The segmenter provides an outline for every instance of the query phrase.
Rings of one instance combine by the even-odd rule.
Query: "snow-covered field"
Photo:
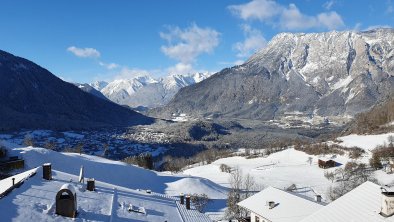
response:
[[[388,139],[389,135],[394,137],[394,133],[385,133],[387,134],[371,135],[358,135],[354,134],[342,137],[339,137],[338,140],[342,141],[344,141],[339,143],[339,145],[347,147],[352,147],[356,146],[363,149],[367,151],[371,151],[372,150],[378,146],[386,144],[388,144]]]
[[[184,174],[206,178],[222,186],[229,187],[229,173],[221,172],[220,165],[225,164],[233,168],[237,168],[241,169],[244,175],[249,174],[260,184],[264,186],[271,186],[279,188],[286,188],[293,184],[300,188],[305,187],[305,195],[312,195],[315,193],[322,195],[325,201],[329,201],[326,197],[327,189],[333,183],[324,177],[325,170],[318,167],[317,162],[319,158],[330,158],[342,164],[342,168],[350,159],[346,156],[337,155],[333,156],[317,156],[309,155],[303,152],[295,150],[291,148],[286,150],[275,153],[267,157],[261,157],[252,159],[248,159],[243,157],[232,157],[220,159],[208,165],[200,166],[185,170]],[[394,133],[377,135],[351,135],[339,138],[343,142],[339,144],[348,147],[359,146],[367,151],[366,155],[356,161],[367,163],[371,154],[368,150],[374,149],[377,145],[381,145],[388,142],[388,137]],[[374,173],[380,182],[386,184],[394,182],[394,175],[388,175],[382,171],[378,171]],[[308,160],[309,156],[313,158],[312,164],[309,164]]]
[[[13,155],[18,155],[25,159],[27,169],[32,169],[48,162],[52,162],[52,168],[73,175],[78,175],[81,166],[83,165],[85,170],[85,177],[92,177],[99,181],[133,189],[151,190],[155,192],[175,196],[181,193],[205,193],[213,200],[206,210],[213,218],[220,218],[225,210],[227,193],[229,185],[229,173],[221,172],[220,165],[225,164],[233,168],[240,168],[244,174],[250,174],[260,184],[266,187],[271,186],[279,188],[286,188],[293,184],[300,188],[299,192],[309,196],[319,194],[323,195],[323,200],[328,201],[326,194],[328,187],[333,183],[324,177],[324,169],[317,167],[317,160],[322,157],[333,159],[344,166],[350,159],[346,156],[313,156],[291,148],[263,157],[249,159],[238,156],[220,159],[208,165],[196,166],[176,175],[165,172],[161,173],[144,169],[121,162],[84,154],[66,153],[55,152],[47,149],[30,147],[22,147],[2,141],[8,147]],[[371,155],[370,151],[377,146],[388,142],[388,137],[394,133],[378,135],[351,135],[339,138],[340,145],[349,147],[358,146],[366,150],[366,154],[357,161],[367,163]],[[375,175],[382,184],[394,183],[394,175],[389,175],[382,171],[376,171]],[[1,189],[6,184],[10,184],[10,180],[0,181]],[[307,160],[312,156],[312,164]]]

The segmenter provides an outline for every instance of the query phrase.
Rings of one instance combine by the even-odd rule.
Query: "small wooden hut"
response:
[[[330,160],[320,159],[318,161],[318,166],[321,168],[325,169],[329,168],[334,167],[337,165],[337,162],[334,162],[336,161],[329,159]]]

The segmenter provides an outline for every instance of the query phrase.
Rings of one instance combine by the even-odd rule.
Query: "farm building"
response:
[[[339,164],[335,161],[331,159],[324,159],[320,158],[319,160],[318,158],[318,166],[321,168],[325,169],[334,167],[338,165]]]
[[[249,211],[251,217],[250,222],[295,222],[300,221],[304,218],[312,214],[320,209],[324,206],[320,201],[322,200],[318,198],[314,201],[313,201],[283,190],[272,187],[268,187],[262,191],[238,203],[239,206]]]

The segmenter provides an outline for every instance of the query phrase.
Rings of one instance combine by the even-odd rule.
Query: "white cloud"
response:
[[[280,28],[288,30],[303,30],[315,28],[324,28],[330,30],[336,29],[344,26],[344,23],[340,15],[333,11],[325,13],[321,13],[316,16],[310,16],[302,14],[296,6],[295,4],[290,4],[288,8],[284,9],[280,19]]]
[[[99,65],[104,67],[109,70],[112,70],[120,67],[118,64],[114,63],[109,63],[99,62]]]
[[[387,0],[387,6],[386,13],[389,14],[393,13],[394,12],[394,8],[393,4],[391,0]]]
[[[335,4],[335,0],[330,0],[326,2],[323,4],[323,6],[326,10],[330,10],[333,6]]]
[[[120,71],[120,72],[116,74],[113,78],[114,79],[131,79],[142,76],[150,76],[151,74],[151,72],[143,69],[133,68],[123,67]]]
[[[241,65],[246,61],[242,60],[236,60],[234,63],[234,65]]]
[[[75,56],[85,58],[96,58],[100,57],[100,52],[97,50],[93,48],[78,48],[74,46],[71,46],[67,48],[67,52],[68,51],[74,54]]]
[[[218,46],[220,33],[215,30],[211,28],[199,28],[196,24],[192,24],[191,26],[184,29],[177,27],[169,27],[167,32],[160,32],[160,37],[167,41],[167,45],[163,45],[161,48],[162,52],[169,57],[174,59],[184,64],[189,64],[193,63],[198,56],[204,53],[212,53],[214,49]]]
[[[357,22],[353,28],[354,31],[360,31],[362,26],[362,23],[358,22],[358,24]]]
[[[196,72],[191,64],[177,63],[176,65],[168,68],[167,71],[170,74],[168,75],[175,74],[188,74]]]
[[[344,23],[341,16],[335,11],[326,12],[315,15],[307,15],[302,13],[295,4],[289,4],[287,7],[271,0],[253,0],[248,3],[239,5],[235,5],[229,6],[229,10],[234,14],[244,20],[258,20],[262,22],[267,23],[284,30],[296,30],[319,29],[326,29],[331,30],[344,27]]]
[[[290,4],[289,7],[284,9],[281,15],[280,21],[279,22],[280,26],[282,29],[291,30],[300,30],[314,28],[317,26],[317,20],[315,17],[309,16],[302,14],[296,6],[295,4]]]
[[[258,50],[266,46],[267,42],[260,31],[256,29],[253,29],[250,25],[246,25],[241,26],[245,36],[245,40],[242,42],[238,42],[233,45],[233,49],[237,51],[238,51],[237,56],[241,58],[248,57],[252,54],[256,52]]]
[[[317,26],[318,25],[320,27],[322,26],[330,30],[333,30],[339,28],[344,27],[344,23],[340,15],[334,11],[330,11],[332,12],[325,13],[321,13],[317,16],[318,22]]]
[[[279,14],[280,14],[284,7],[280,5],[274,1],[270,0],[253,0],[250,2],[245,4],[237,5],[232,5],[228,7],[231,12],[244,20],[255,19],[262,21],[265,21]]]
[[[389,25],[373,25],[375,26],[370,26],[363,30],[365,31],[374,30],[372,29],[387,28],[393,28]]]

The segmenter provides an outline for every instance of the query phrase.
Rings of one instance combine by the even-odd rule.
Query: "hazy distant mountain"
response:
[[[0,130],[8,130],[24,128],[67,129],[79,129],[95,127],[118,126],[126,126],[136,124],[142,124],[153,123],[152,119],[111,102],[97,97],[83,91],[74,85],[63,81],[55,76],[47,70],[23,58],[21,58],[0,50]]]
[[[98,91],[100,91],[109,84],[107,83],[109,82],[103,81],[97,81],[95,82],[90,84],[92,87]]]
[[[104,96],[101,92],[97,90],[90,85],[85,83],[85,84],[76,83],[72,83],[82,90],[95,96],[102,99],[108,100],[108,98]]]
[[[194,84],[203,80],[211,75],[208,73],[197,73],[189,75],[171,75],[159,79],[155,79],[149,76],[141,76],[131,79],[118,79],[108,83],[100,82],[91,83],[90,85],[98,90],[112,101],[122,105],[127,105],[131,107],[146,107],[150,108],[157,107],[167,104],[181,88]]]
[[[275,36],[266,47],[254,55],[242,65],[226,69],[199,83],[181,89],[170,103],[163,108],[153,111],[159,115],[169,116],[173,113],[184,113],[192,115],[269,119],[280,117],[288,113],[301,113],[309,115],[332,116],[350,116],[368,109],[394,91],[394,29],[378,29],[364,32],[348,31],[303,34],[283,33]]]

